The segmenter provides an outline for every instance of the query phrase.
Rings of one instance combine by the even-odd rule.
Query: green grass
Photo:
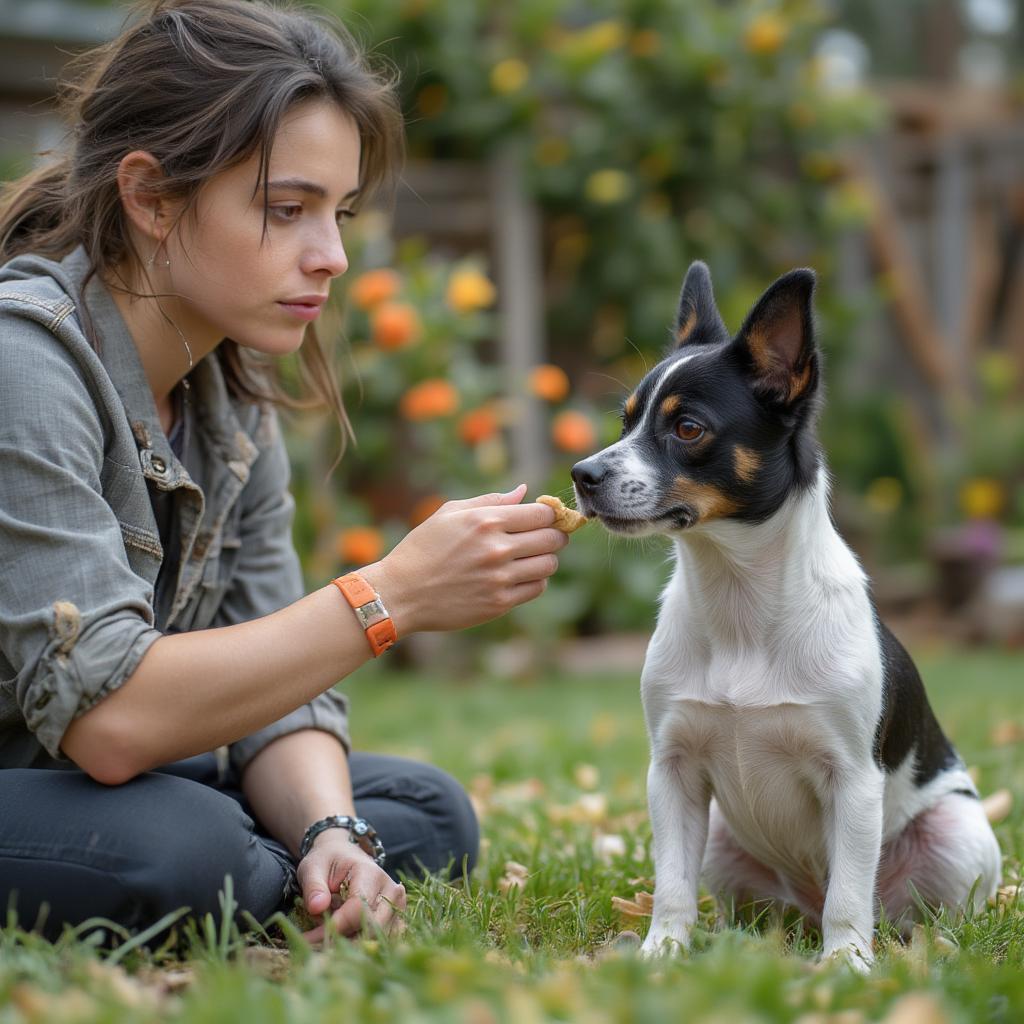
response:
[[[433,881],[412,887],[404,936],[335,942],[322,952],[308,949],[287,920],[279,921],[271,938],[218,929],[212,920],[178,929],[178,945],[153,952],[128,943],[104,952],[88,929],[52,945],[10,926],[0,932],[0,1024],[16,1021],[278,1021],[525,1022],[555,1020],[587,1022],[679,1021],[844,1024],[887,1019],[924,1024],[1024,1021],[1024,904],[989,909],[973,917],[928,920],[908,946],[883,927],[877,940],[878,966],[866,979],[837,964],[817,967],[818,937],[793,914],[719,927],[707,899],[691,956],[653,965],[639,960],[623,929],[645,933],[647,919],[620,917],[611,901],[650,888],[649,828],[643,808],[646,750],[636,677],[550,678],[531,683],[447,681],[374,672],[351,684],[357,747],[429,759],[461,778],[483,807],[484,850],[469,887]],[[1002,787],[1024,796],[1024,764],[1020,744],[993,745],[989,734],[1000,722],[1021,717],[1022,658],[992,653],[957,653],[920,651],[918,659],[940,718],[987,793]],[[1019,880],[1024,839],[1024,816],[1019,805],[996,829],[1004,852],[1006,881]],[[625,853],[602,857],[594,849],[597,835],[613,836]],[[522,887],[502,886],[509,860],[527,867]]]

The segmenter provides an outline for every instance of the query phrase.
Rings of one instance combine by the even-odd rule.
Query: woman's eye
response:
[[[297,219],[302,209],[301,205],[297,204],[290,204],[285,206],[276,206],[272,208],[276,217],[281,220],[286,221],[292,221]]]
[[[356,215],[353,210],[346,209],[337,211],[336,216],[336,222],[340,226],[352,219]]]
[[[675,432],[676,436],[685,441],[694,441],[699,439],[705,432],[702,426],[693,421],[684,419],[679,421],[675,427]]]

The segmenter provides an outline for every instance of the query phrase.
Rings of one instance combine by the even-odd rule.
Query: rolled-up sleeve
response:
[[[14,671],[14,693],[27,727],[52,757],[65,760],[59,745],[70,722],[124,683],[161,633],[154,626],[151,585],[130,567],[118,520],[103,495],[104,449],[101,419],[81,372],[71,355],[41,326],[26,322],[18,326],[18,345],[4,345],[0,389],[0,577],[0,651]]]
[[[290,471],[287,453],[275,410],[264,408],[255,438],[259,452],[241,496],[240,550],[235,573],[212,625],[222,626],[250,620],[271,613],[305,596],[302,575],[292,536],[294,501],[289,490]],[[335,735],[348,752],[351,746],[348,725],[348,702],[342,694],[332,689],[268,726],[230,745],[229,753],[232,766],[240,773],[256,755],[275,739],[303,729],[318,729]]]

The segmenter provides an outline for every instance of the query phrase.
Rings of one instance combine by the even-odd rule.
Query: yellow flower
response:
[[[895,511],[901,503],[903,498],[903,486],[898,479],[891,477],[881,477],[872,481],[868,487],[865,496],[866,503],[872,511],[882,515],[889,514]]]
[[[611,204],[619,202],[628,196],[632,191],[632,181],[626,173],[620,170],[608,168],[596,171],[589,175],[585,183],[585,193],[587,198],[593,202],[601,204]]]
[[[535,149],[537,162],[545,166],[556,166],[564,163],[570,154],[570,149],[568,144],[564,139],[556,137],[542,139]]]
[[[744,41],[746,47],[749,52],[760,55],[770,55],[778,51],[784,43],[788,31],[785,22],[776,14],[768,12],[758,16],[750,23],[745,34]]]
[[[622,23],[616,20],[610,19],[594,23],[585,30],[583,34],[588,44],[588,49],[600,53],[604,53],[622,46],[626,40],[626,32]]]
[[[492,68],[490,78],[492,87],[496,92],[505,95],[515,92],[522,88],[529,78],[529,68],[527,64],[518,58],[508,58],[498,63]]]
[[[476,269],[466,268],[454,272],[450,279],[446,294],[446,300],[449,306],[457,312],[464,313],[486,308],[493,304],[496,296],[494,285],[486,276]]]
[[[960,503],[966,517],[970,519],[996,519],[1002,510],[1005,499],[1005,491],[1000,481],[992,478],[979,477],[970,479],[963,484],[960,491]]]

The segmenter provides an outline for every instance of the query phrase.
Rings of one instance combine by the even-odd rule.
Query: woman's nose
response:
[[[316,245],[310,247],[305,260],[304,270],[308,273],[327,272],[330,277],[335,277],[344,274],[348,268],[348,259],[343,242],[336,226],[332,226],[332,229],[319,239]]]

